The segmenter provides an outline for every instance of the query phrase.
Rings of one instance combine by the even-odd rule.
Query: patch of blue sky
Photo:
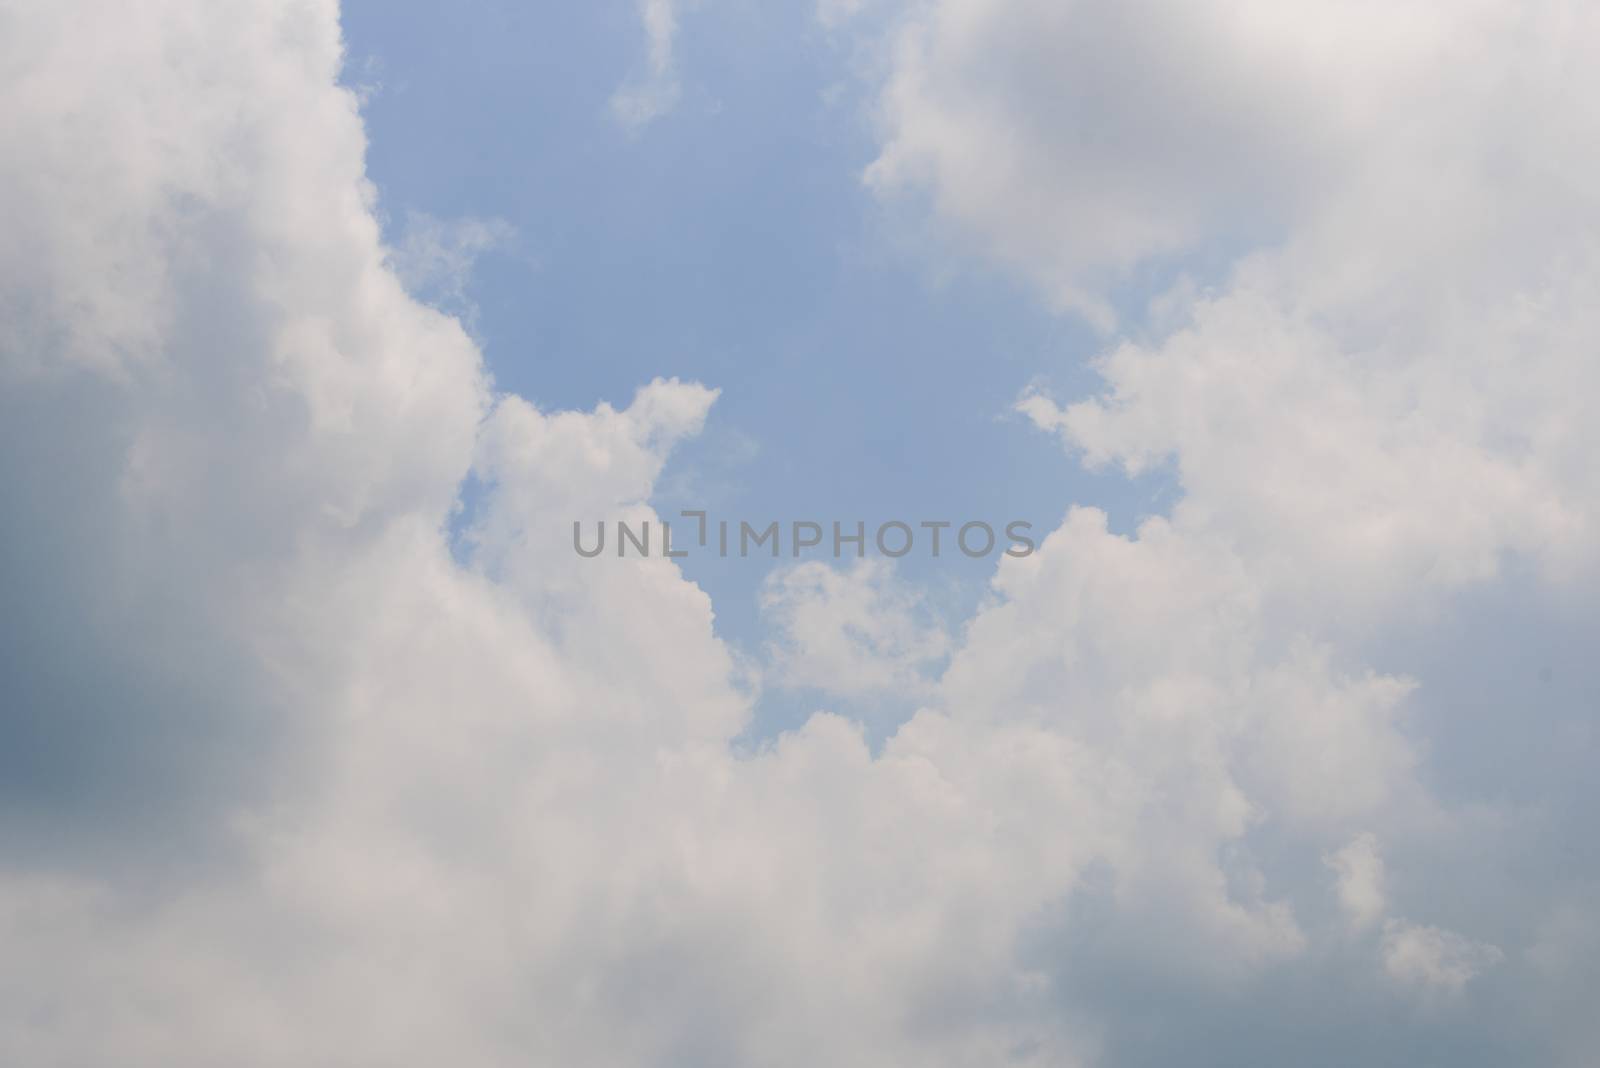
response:
[[[465,0],[449,5],[347,0],[348,82],[368,86],[369,170],[396,243],[413,215],[505,220],[516,235],[478,260],[470,287],[474,326],[497,384],[548,409],[626,403],[638,386],[659,375],[698,380],[722,391],[704,433],[677,452],[652,502],[665,515],[696,507],[731,519],[836,521],[1029,520],[1041,536],[1074,504],[1101,506],[1122,532],[1171,504],[1172,476],[1090,472],[1011,408],[1023,388],[1039,382],[1062,400],[1093,394],[1100,384],[1088,361],[1107,341],[1003,274],[965,263],[954,271],[902,212],[881,205],[860,179],[875,149],[851,55],[815,22],[811,5],[706,4],[687,14],[676,49],[681,93],[674,111],[632,132],[612,118],[610,96],[641,65],[646,45],[632,3],[530,6],[497,0]],[[774,561],[694,555],[681,565],[712,597],[720,636],[752,655],[766,640],[757,594]],[[897,565],[956,628],[976,607],[996,564],[914,552]],[[1171,267],[1142,276],[1115,297],[1121,311],[1134,314],[1173,277]],[[764,721],[782,727],[823,699],[806,694],[765,701]]]

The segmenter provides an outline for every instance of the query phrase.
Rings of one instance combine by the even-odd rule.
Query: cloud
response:
[[[390,252],[391,265],[409,292],[470,325],[476,318],[478,309],[468,292],[473,270],[480,256],[507,247],[515,235],[515,229],[505,220],[468,217],[445,221],[423,212],[407,212],[400,242]]]
[[[1324,858],[1324,863],[1337,874],[1337,897],[1353,934],[1361,934],[1373,930],[1382,921],[1378,954],[1385,972],[1398,982],[1428,991],[1459,995],[1470,981],[1503,960],[1505,954],[1497,947],[1472,941],[1452,931],[1386,917],[1389,908],[1385,883],[1385,868],[1376,837],[1369,832],[1358,835],[1341,849]]]
[[[823,714],[760,747],[742,743],[752,708],[740,665],[713,632],[713,604],[666,559],[573,558],[573,518],[656,519],[648,502],[674,446],[703,427],[716,390],[669,378],[646,383],[626,405],[560,412],[495,392],[461,324],[408,294],[381,239],[355,98],[336,84],[341,51],[334,5],[163,0],[157,15],[108,2],[8,12],[0,199],[10,241],[0,256],[0,493],[5,493],[4,860],[0,862],[0,1059],[18,1063],[218,1064],[1143,1064],[1179,1020],[1223,1063],[1262,1063],[1287,1020],[1337,1064],[1364,1041],[1427,1044],[1445,1033],[1491,1064],[1505,1040],[1488,966],[1551,988],[1581,971],[1551,947],[1593,909],[1571,884],[1478,887],[1451,872],[1512,872],[1519,816],[1441,797],[1408,720],[1427,694],[1384,642],[1520,558],[1550,585],[1583,581],[1592,556],[1585,231],[1581,97],[1532,75],[1579,33],[1490,34],[1502,9],[1485,4],[1457,37],[1421,6],[1405,6],[1369,41],[1365,21],[1309,4],[1310,29],[1265,7],[1215,22],[1145,20],[1084,5],[1135,63],[1118,70],[1050,5],[919,5],[888,94],[882,188],[933,180],[941,210],[1067,302],[1093,308],[1100,276],[1226,230],[1259,182],[1285,184],[1264,212],[1291,237],[1248,258],[1171,333],[1111,348],[1103,397],[1027,409],[1095,463],[1175,463],[1186,495],[1174,511],[1120,535],[1096,509],[1073,508],[1031,557],[1001,561],[987,602],[949,646],[881,572],[787,572],[770,591],[795,676],[859,690],[927,681],[919,709],[874,748],[857,720]],[[1375,827],[1390,841],[1384,895],[1450,928],[1389,918],[1356,962],[1342,957],[1348,928],[1323,924],[1330,855],[1359,917],[1374,915]],[[1521,76],[1480,129],[1452,90],[1486,64],[1412,66],[1441,47]],[[1058,130],[1050,114],[1083,114],[1110,87],[1123,87],[1125,144]],[[1570,1007],[1517,1063],[1578,1062],[1593,1027]],[[1420,100],[1392,145],[1369,112],[1409,76]],[[1392,1004],[1382,977],[1460,995],[1418,1016]],[[458,548],[446,533],[470,473],[487,486]],[[652,4],[660,63],[671,70],[672,8]],[[1438,211],[1394,208],[1384,189],[1443,195]],[[1377,171],[1311,164],[1360,149]],[[1306,147],[1270,144],[1310,116]]]
[[[679,8],[676,0],[639,0],[638,8],[648,43],[645,73],[618,88],[610,100],[611,112],[616,121],[629,130],[637,130],[670,112],[677,104],[681,91],[678,78],[675,49],[679,26]]]
[[[1555,59],[1592,26],[1557,3],[1528,6],[1503,0],[1458,6],[1418,0],[1372,9],[1323,0],[1176,7],[1158,2],[940,0],[907,6],[884,47],[888,74],[878,90],[881,152],[865,173],[869,185],[886,195],[925,194],[937,216],[989,255],[1021,272],[1051,298],[1109,328],[1114,317],[1106,291],[1138,271],[1274,245],[1313,226],[1333,239],[1368,240],[1367,254],[1344,260],[1350,284],[1377,282],[1359,266],[1405,233],[1441,226],[1458,240],[1490,235],[1499,182],[1542,183],[1547,200],[1521,202],[1543,216],[1543,232],[1581,199],[1591,120],[1563,102],[1589,78]],[[1550,165],[1497,172],[1491,161],[1543,150]],[[1404,211],[1403,204],[1429,204],[1432,210]],[[1531,248],[1511,261],[1526,266]]]
[[[1385,913],[1387,906],[1384,884],[1384,864],[1378,851],[1376,838],[1370,833],[1362,833],[1336,852],[1324,858],[1324,862],[1337,873],[1337,891],[1340,905],[1354,930],[1363,930],[1372,927]]]
[[[1504,956],[1498,948],[1473,942],[1455,933],[1437,928],[1393,921],[1385,928],[1382,953],[1385,967],[1389,975],[1399,981],[1458,994],[1466,984],[1487,968],[1499,962]]]
[[[778,633],[768,651],[775,681],[783,685],[807,687],[838,697],[929,693],[931,674],[950,649],[950,641],[917,590],[897,582],[892,567],[881,561],[861,560],[846,570],[812,562],[773,572],[761,591],[761,610]]]
[[[1586,788],[1546,749],[1522,772],[1505,762],[1469,784],[1437,753],[1497,742],[1483,733],[1458,743],[1460,695],[1500,678],[1503,652],[1531,627],[1533,644],[1559,647],[1572,626],[1588,632],[1596,576],[1598,484],[1581,458],[1599,448],[1573,402],[1593,386],[1595,239],[1600,217],[1580,175],[1595,171],[1594,115],[1570,102],[1593,91],[1591,70],[1565,60],[1600,39],[1600,24],[1559,4],[1403,4],[1378,10],[1323,3],[1199,7],[946,1],[908,6],[888,40],[876,107],[882,147],[866,178],[879,195],[926,202],[932,221],[1107,331],[1123,326],[1096,361],[1105,389],[1063,402],[1030,389],[1017,408],[1094,468],[1173,471],[1182,495],[1167,516],[1101,559],[1100,571],[1032,616],[1026,606],[1040,576],[1019,585],[1005,667],[973,676],[959,653],[945,682],[1004,704],[1045,657],[1062,663],[1037,681],[1075,710],[1097,707],[1074,692],[1131,649],[1151,657],[1128,676],[1148,683],[1187,668],[1170,720],[1192,728],[1208,708],[1228,709],[1234,725],[1215,751],[1263,824],[1238,838],[1254,852],[1288,825],[1329,840],[1348,918],[1369,929],[1381,919],[1376,887],[1408,887],[1407,906],[1450,899],[1468,872],[1510,863],[1484,818],[1440,803],[1423,784],[1477,801],[1524,835],[1542,835],[1516,804],[1565,810]],[[1418,985],[1459,992],[1503,951],[1445,929],[1387,919],[1380,955],[1389,974]],[[1552,863],[1535,875],[1472,894],[1471,921],[1505,932],[1567,899],[1591,874]],[[1528,685],[1499,686],[1483,712],[1499,722],[1495,737],[1537,737],[1560,728],[1557,699]],[[1362,853],[1360,833],[1380,811],[1388,833],[1426,850],[1403,874]],[[1184,628],[1151,627],[1151,613],[1191,592],[1211,609]],[[1583,1055],[1585,1024],[1570,1015],[1553,1033],[1554,1060]],[[1051,621],[1093,617],[1104,637],[1066,646]],[[1512,803],[1487,782],[1520,780],[1547,779]],[[1113,640],[1121,619],[1144,620],[1145,644]],[[1517,622],[1482,615],[1512,603]],[[1426,676],[1406,671],[1407,658],[1432,664]],[[1250,681],[1223,686],[1230,663]],[[1303,877],[1263,857],[1291,885]],[[1146,313],[1129,296],[1153,291]],[[1563,850],[1554,831],[1537,848]]]

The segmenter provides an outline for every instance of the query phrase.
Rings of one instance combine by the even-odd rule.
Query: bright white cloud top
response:
[[[620,409],[555,412],[495,390],[467,331],[408,292],[381,237],[357,98],[340,84],[339,15],[333,2],[0,3],[0,448],[4,817],[0,877],[0,1061],[33,1065],[1021,1065],[1511,1063],[1581,1068],[1599,1057],[1600,860],[1589,841],[1596,714],[1546,715],[1538,678],[1523,679],[1503,727],[1563,738],[1507,777],[1560,784],[1536,802],[1441,771],[1453,719],[1428,693],[1441,662],[1471,680],[1483,650],[1525,624],[1544,628],[1563,665],[1594,669],[1561,635],[1594,635],[1600,512],[1600,376],[1598,16],[1552,2],[1186,5],[938,0],[883,14],[875,192],[928,196],[934,222],[1108,331],[1098,397],[1021,396],[1020,408],[1094,466],[1175,468],[1182,499],[1124,537],[1095,509],[1069,509],[1033,557],[1000,560],[989,600],[949,636],[885,567],[783,571],[767,587],[779,637],[766,670],[862,702],[910,692],[920,708],[874,750],[857,715],[822,714],[768,745],[745,743],[757,674],[715,636],[711,600],[663,558],[579,566],[567,541],[575,515],[643,520],[669,452],[702,429],[719,385],[657,378]],[[1232,248],[1218,276],[1178,281],[1148,324],[1120,335],[1109,294],[1130,272]],[[676,97],[675,4],[648,2],[649,80],[616,99],[623,122],[646,123]],[[458,548],[446,532],[469,475],[488,487]],[[426,261],[452,281],[488,230]],[[849,33],[855,4],[829,3],[830,32]],[[1486,640],[1445,622],[1488,613]]]

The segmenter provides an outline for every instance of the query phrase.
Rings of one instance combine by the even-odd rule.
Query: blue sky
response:
[[[643,60],[646,43],[632,3],[561,5],[532,17],[522,5],[473,0],[454,5],[357,2],[345,9],[350,83],[368,84],[369,165],[393,241],[403,241],[409,213],[506,220],[516,235],[478,261],[470,283],[477,333],[498,386],[552,409],[623,403],[657,374],[697,380],[722,391],[704,434],[680,447],[654,500],[663,515],[698,507],[738,520],[1030,520],[1042,535],[1075,503],[1107,508],[1118,530],[1161,508],[1169,480],[1090,473],[1011,408],[1024,387],[1041,382],[1066,399],[1091,393],[1099,383],[1087,363],[1105,341],[1077,318],[1055,313],[1019,280],[952,254],[912,214],[880,202],[861,181],[877,150],[852,45],[819,27],[810,4],[716,5],[688,12],[680,42],[683,98],[673,111],[637,130],[614,121],[607,101]],[[695,557],[682,566],[712,594],[722,636],[753,651],[763,638],[755,597],[768,565]],[[956,624],[970,614],[994,565],[953,558],[930,561],[917,552],[902,563]],[[1122,296],[1137,309],[1140,290]]]

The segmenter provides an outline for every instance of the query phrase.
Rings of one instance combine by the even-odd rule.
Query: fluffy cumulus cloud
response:
[[[908,7],[888,38],[879,118],[884,147],[866,177],[882,195],[919,194],[940,223],[1065,306],[1110,329],[1114,296],[1130,279],[1177,278],[1097,359],[1105,390],[1083,399],[1027,389],[1017,407],[1092,467],[1172,471],[1183,493],[1168,515],[1111,544],[1132,563],[1120,577],[1104,567],[1081,590],[1110,580],[1116,593],[1089,613],[1108,643],[1048,692],[1067,693],[1129,649],[1153,658],[1131,675],[1147,684],[1183,664],[1211,685],[1234,664],[1244,685],[1216,706],[1234,717],[1262,701],[1258,727],[1229,725],[1222,753],[1267,827],[1297,824],[1346,835],[1325,849],[1353,946],[1403,986],[1459,995],[1525,958],[1454,930],[1391,915],[1390,908],[1440,904],[1525,948],[1592,883],[1592,857],[1572,850],[1594,750],[1592,672],[1558,652],[1572,634],[1593,637],[1600,492],[1591,458],[1600,448],[1584,399],[1600,384],[1594,304],[1600,213],[1591,178],[1600,168],[1592,97],[1600,19],[1566,3],[1182,5],[944,0]],[[1591,1029],[1575,1013],[1556,1023],[1539,1011],[1550,1044],[1517,1059],[1578,1065],[1596,1056]],[[1189,594],[1206,610],[1164,643],[1145,613]],[[1546,666],[1515,681],[1504,678],[1510,650],[1527,640]],[[973,627],[971,657],[985,628],[1025,605],[1034,583]],[[1187,723],[1208,706],[1195,689],[1173,701]],[[1555,661],[1585,680],[1565,692],[1549,688]],[[1502,753],[1492,776],[1468,751],[1476,745]],[[1206,562],[1181,578],[1167,570],[1182,553]],[[1458,880],[1470,870],[1490,886],[1463,894]],[[1147,641],[1111,638],[1123,619]],[[1006,685],[1000,676],[971,686],[973,695]],[[945,684],[965,684],[959,655]]]
[[[700,430],[716,391],[671,379],[644,384],[625,407],[558,413],[495,391],[461,325],[407,293],[379,236],[356,97],[337,85],[341,52],[333,2],[0,4],[0,494],[0,579],[6,592],[0,713],[0,1060],[22,1064],[1133,1065],[1183,1063],[1590,1063],[1596,866],[1561,848],[1586,788],[1501,799],[1452,774],[1435,735],[1451,718],[1427,699],[1438,650],[1413,639],[1484,589],[1586,626],[1596,544],[1593,285],[1592,14],[1568,5],[1121,5],[935,0],[892,22],[877,185],[926,188],[937,215],[1068,304],[1101,316],[1108,278],[1215,240],[1260,240],[1213,288],[1179,291],[1176,327],[1108,346],[1100,397],[1024,400],[1032,417],[1096,464],[1174,464],[1185,494],[1173,511],[1121,536],[1097,510],[1073,508],[1033,556],[1001,562],[989,600],[954,641],[881,573],[798,569],[773,580],[780,670],[861,693],[916,687],[921,707],[877,746],[856,720],[824,713],[768,744],[748,745],[748,673],[713,634],[711,602],[666,559],[573,560],[571,515],[653,520],[648,498],[674,444]],[[469,477],[485,488],[454,545],[448,531]]]

